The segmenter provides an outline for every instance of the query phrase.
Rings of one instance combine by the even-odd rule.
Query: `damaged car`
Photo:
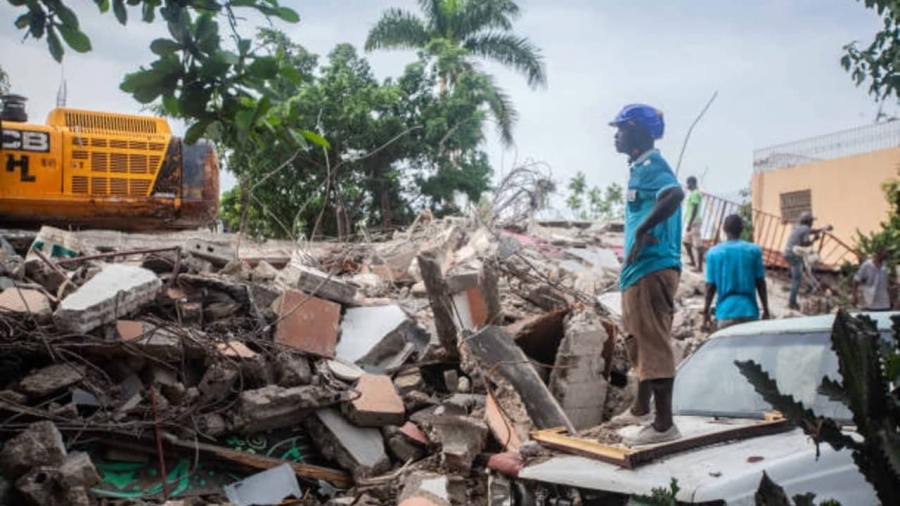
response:
[[[582,456],[559,453],[520,467],[509,498],[519,504],[644,504],[638,498],[651,496],[653,489],[665,489],[681,504],[726,505],[751,505],[764,472],[790,496],[814,492],[816,503],[831,499],[846,505],[879,504],[874,490],[857,468],[848,450],[836,451],[826,443],[817,447],[810,438],[783,418],[758,394],[735,365],[735,361],[753,360],[777,382],[780,392],[791,395],[818,415],[834,418],[849,437],[860,438],[852,424],[852,414],[846,406],[818,392],[823,377],[839,380],[837,355],[831,350],[831,336],[834,314],[799,318],[756,322],[729,327],[714,334],[681,364],[676,374],[673,406],[682,439],[673,442],[632,448],[614,444],[592,448],[597,442],[573,437],[565,452]],[[890,333],[892,313],[870,313],[883,336]],[[638,427],[631,426],[617,429],[623,438]]]

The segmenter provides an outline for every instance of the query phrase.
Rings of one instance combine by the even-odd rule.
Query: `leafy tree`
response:
[[[567,205],[580,220],[601,220],[618,219],[623,216],[624,190],[621,185],[613,183],[602,190],[595,186],[588,190],[585,174],[580,171],[568,183],[569,195],[566,201]]]
[[[512,33],[513,22],[520,13],[518,5],[510,0],[418,0],[422,16],[396,8],[389,9],[370,31],[365,47],[367,51],[378,49],[417,49],[438,68],[440,90],[454,87],[464,75],[476,72],[476,58],[500,63],[522,73],[531,86],[546,85],[546,70],[539,49],[527,39]],[[512,129],[517,115],[507,95],[489,77],[481,82],[482,89],[491,96],[487,103],[498,125],[502,140],[508,144],[512,144]]]
[[[331,141],[328,147],[298,153],[294,147],[263,136],[260,145],[247,152],[253,159],[242,161],[229,157],[229,166],[241,164],[242,186],[223,197],[222,216],[231,228],[266,236],[327,235],[347,236],[356,222],[389,227],[408,223],[419,209],[427,207],[438,213],[451,212],[454,193],[465,192],[474,202],[489,186],[491,169],[486,156],[481,150],[484,114],[481,108],[485,98],[478,81],[484,77],[478,74],[465,75],[454,89],[436,92],[436,71],[422,61],[409,65],[401,77],[378,83],[367,63],[351,45],[339,45],[330,53],[324,65],[318,67],[316,57],[278,32],[263,29],[257,37],[263,53],[276,54],[302,68],[304,79],[298,82],[278,78],[271,84],[282,110],[278,116],[286,124],[315,124],[317,130]]]
[[[883,28],[866,47],[861,47],[856,41],[844,46],[845,54],[841,59],[841,64],[851,75],[856,84],[861,85],[868,80],[869,92],[879,100],[883,100],[892,95],[896,98],[900,98],[900,69],[897,64],[900,60],[900,0],[858,0],[870,9],[875,9],[883,22]]]

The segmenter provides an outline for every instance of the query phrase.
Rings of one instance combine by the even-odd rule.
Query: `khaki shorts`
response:
[[[628,287],[622,295],[622,316],[626,334],[625,340],[626,350],[640,381],[655,379],[673,378],[675,374],[675,360],[672,345],[671,331],[674,312],[674,297],[679,283],[680,275],[676,269],[664,269],[645,276],[632,286]]]
[[[701,235],[701,223],[697,222],[691,227],[690,231],[686,230],[685,229],[683,241],[687,243],[696,248],[700,248],[704,247]]]

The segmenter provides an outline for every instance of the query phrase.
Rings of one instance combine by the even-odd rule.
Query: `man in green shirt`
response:
[[[704,247],[701,235],[701,213],[702,195],[697,186],[697,179],[693,176],[689,176],[686,182],[688,191],[686,200],[687,206],[685,215],[686,221],[683,244],[688,256],[692,268],[697,272],[702,272],[703,268],[703,257]],[[694,255],[694,250],[696,250],[696,261]]]

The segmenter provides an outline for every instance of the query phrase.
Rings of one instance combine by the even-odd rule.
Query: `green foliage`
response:
[[[269,94],[270,85],[278,76],[293,74],[276,55],[256,53],[249,39],[243,38],[237,30],[238,9],[249,9],[290,23],[300,20],[295,12],[279,5],[278,0],[93,0],[102,14],[111,10],[120,24],[128,23],[128,6],[141,8],[143,22],[152,23],[159,17],[167,25],[169,36],[152,41],[149,49],[158,59],[125,77],[120,87],[144,105],[159,101],[162,111],[171,116],[186,119],[190,124],[185,139],[189,144],[212,131],[229,146],[244,145],[263,135],[276,135],[301,147],[310,136],[304,136],[301,131],[280,129],[277,111]],[[46,36],[50,54],[61,62],[66,46],[78,52],[91,51],[90,37],[81,32],[77,14],[61,0],[9,0],[12,5],[24,8],[26,12],[15,21],[15,25],[37,40]],[[227,20],[233,50],[224,49],[218,19]]]
[[[616,183],[611,184],[602,190],[598,187],[587,188],[586,177],[584,173],[580,171],[568,183],[569,195],[565,203],[580,220],[601,220],[618,219],[622,217],[624,212],[624,188]]]
[[[502,64],[523,74],[531,86],[542,86],[546,84],[546,69],[539,49],[526,38],[511,33],[513,22],[520,13],[516,3],[510,0],[461,1],[457,0],[419,0],[421,15],[394,8],[387,10],[380,21],[371,29],[364,48],[368,51],[379,49],[418,49],[422,58],[434,64],[440,77],[440,86],[442,90],[456,86],[464,75],[476,73],[474,60],[482,59]],[[517,115],[507,95],[490,78],[482,83],[481,90],[489,95],[485,104],[496,121],[501,138],[508,145],[512,143],[512,131]]]
[[[877,100],[883,100],[892,95],[896,98],[900,98],[900,82],[898,64],[900,60],[900,0],[858,0],[869,9],[874,9],[883,21],[883,28],[866,47],[861,47],[856,41],[844,46],[845,53],[841,60],[841,64],[846,71],[850,72],[852,78],[858,87],[868,81],[870,94],[875,96]]]
[[[309,138],[327,138],[330,145],[302,152],[275,137],[263,136],[240,150],[229,150],[227,166],[238,174],[246,190],[234,190],[223,198],[221,216],[231,229],[268,237],[294,237],[301,234],[349,236],[359,224],[389,228],[409,223],[419,210],[428,207],[438,214],[453,212],[454,193],[463,192],[474,202],[488,189],[492,171],[485,153],[479,149],[483,142],[482,127],[485,115],[482,108],[487,98],[483,88],[488,77],[475,74],[463,77],[455,88],[438,92],[436,71],[422,60],[408,66],[399,78],[377,82],[366,60],[350,45],[338,45],[323,63],[278,31],[263,29],[257,38],[261,53],[276,55],[300,71],[300,81],[279,73],[271,83],[270,92],[280,127],[293,128],[316,124],[316,132],[305,132]]]
[[[842,310],[837,313],[832,331],[832,348],[837,356],[842,383],[824,377],[818,391],[830,398],[845,403],[853,414],[853,422],[863,439],[859,442],[843,434],[837,422],[828,418],[818,416],[788,395],[780,394],[776,383],[754,362],[735,362],[741,372],[767,402],[798,426],[818,444],[825,441],[836,450],[850,448],[855,463],[861,472],[873,486],[882,504],[900,504],[900,399],[898,390],[890,390],[900,368],[900,317],[893,317],[893,340],[887,343],[881,339],[875,322],[864,315],[853,317]]]
[[[889,213],[886,221],[882,221],[880,230],[867,234],[857,232],[856,250],[863,256],[869,258],[882,249],[887,250],[888,254],[887,264],[892,267],[900,262],[900,180],[892,180],[883,184],[882,188],[890,207]]]
[[[741,189],[740,194],[742,200],[738,212],[742,219],[744,226],[743,231],[740,238],[749,242],[754,242],[754,227],[752,202],[750,199],[750,187]]]
[[[672,477],[669,488],[658,487],[651,489],[651,496],[637,496],[631,498],[629,504],[633,506],[678,506],[678,502],[676,498],[678,493],[681,490],[676,479]]]

